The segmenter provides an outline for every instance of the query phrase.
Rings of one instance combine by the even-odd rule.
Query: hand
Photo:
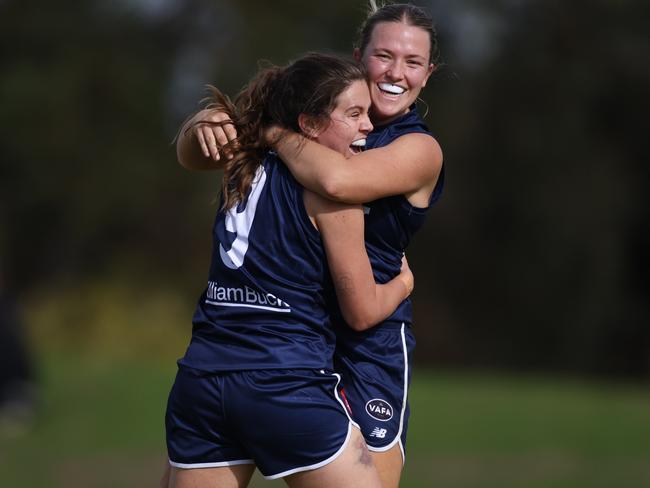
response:
[[[219,161],[222,155],[223,147],[237,138],[237,133],[232,121],[227,113],[212,109],[204,109],[199,112],[188,122],[187,126],[189,130],[199,143],[202,152],[205,157],[211,158],[215,161]],[[232,154],[223,153],[228,159],[232,158]]]
[[[401,268],[400,273],[398,276],[403,282],[406,287],[407,293],[407,298],[411,294],[414,288],[414,276],[408,264],[407,257],[403,255]]]

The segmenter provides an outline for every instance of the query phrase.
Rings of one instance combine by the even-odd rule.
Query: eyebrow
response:
[[[367,108],[361,105],[353,105],[345,110],[346,113],[353,110],[359,110],[363,111],[368,109]]]
[[[428,57],[422,56],[418,54],[412,54],[405,56],[405,57],[409,59],[414,59],[416,58],[424,61],[428,61]],[[375,48],[373,52],[373,54],[384,52],[388,53],[392,55],[394,53],[391,49],[385,48]]]

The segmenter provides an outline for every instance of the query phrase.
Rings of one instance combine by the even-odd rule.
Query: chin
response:
[[[408,109],[408,107],[382,107],[373,111],[373,118],[376,123],[382,123],[385,121],[389,121],[405,113]]]

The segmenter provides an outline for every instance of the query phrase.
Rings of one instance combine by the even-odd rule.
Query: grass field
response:
[[[412,415],[403,488],[650,488],[650,391],[639,386],[572,381],[565,379],[493,376],[481,374],[438,373],[416,369],[411,393]],[[0,433],[0,485],[17,488],[40,487],[155,487],[165,460],[163,424],[163,415],[166,398],[175,370],[173,361],[165,364],[49,357],[41,363],[40,407],[32,426],[24,433]],[[281,481],[267,482],[256,476],[252,486],[285,486]]]

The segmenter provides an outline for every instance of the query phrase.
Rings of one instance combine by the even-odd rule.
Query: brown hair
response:
[[[223,148],[225,152],[231,151],[233,158],[225,162],[222,188],[223,208],[228,209],[245,200],[257,169],[274,141],[265,141],[264,130],[272,125],[279,125],[300,133],[298,118],[300,114],[305,114],[315,121],[325,124],[336,105],[338,96],[356,80],[366,81],[366,72],[362,65],[350,59],[324,54],[310,53],[284,67],[271,66],[260,71],[254,79],[240,91],[233,101],[214,87],[210,87],[212,97],[208,108],[214,108],[230,114],[238,137]]]
[[[370,1],[370,10],[367,18],[359,30],[359,39],[357,45],[362,55],[369,43],[374,29],[377,24],[384,22],[391,22],[404,23],[408,25],[420,28],[427,32],[430,38],[430,49],[429,62],[436,67],[440,64],[440,53],[437,38],[437,34],[433,24],[433,20],[430,14],[424,9],[414,5],[401,3],[395,4],[387,4],[378,8],[375,1]]]

